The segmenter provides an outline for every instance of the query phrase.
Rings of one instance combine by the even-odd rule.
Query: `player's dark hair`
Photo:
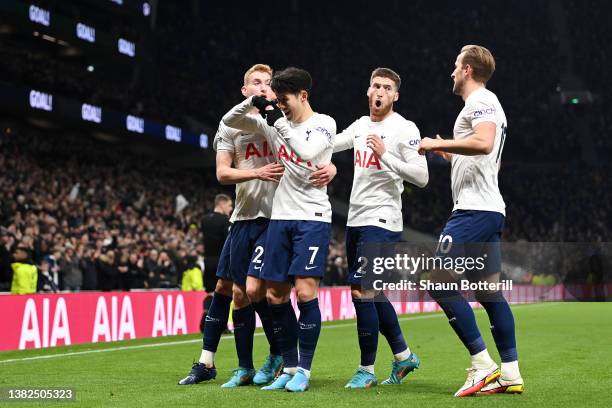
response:
[[[223,194],[222,193],[216,195],[214,201],[214,205],[216,206],[223,202],[226,202],[231,201],[231,197],[227,196],[229,195]]]
[[[277,94],[289,93],[294,95],[303,90],[307,91],[310,95],[312,84],[312,77],[307,71],[299,68],[291,67],[286,68],[286,69],[276,72],[272,78],[271,85],[272,90]]]

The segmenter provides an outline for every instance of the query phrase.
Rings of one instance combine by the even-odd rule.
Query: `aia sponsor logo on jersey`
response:
[[[290,155],[287,151],[287,150],[284,145],[281,145],[278,152],[278,159],[298,164],[305,162],[300,158],[292,151],[290,151]],[[313,167],[311,161],[307,161],[306,163],[308,167]]]
[[[382,168],[380,162],[376,154],[370,150],[355,150],[355,160],[354,165],[357,167],[367,168],[374,167],[379,170],[383,169]]]
[[[269,148],[267,142],[263,142],[263,144],[259,144],[251,142],[246,147],[245,157],[245,161],[254,156],[258,158],[267,157],[274,157],[274,150]]]

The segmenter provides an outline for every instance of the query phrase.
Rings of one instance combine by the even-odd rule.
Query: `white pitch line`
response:
[[[0,360],[0,364],[5,363],[49,359],[63,357],[76,356],[96,353],[100,353],[150,348],[187,344],[202,342],[202,339],[187,340],[164,342],[127,346],[99,349],[62,353],[28,357],[12,359]],[[418,316],[399,317],[399,321],[406,321],[426,319],[436,317],[440,317],[440,312]],[[353,327],[356,323],[354,322],[348,323],[329,325],[323,325],[321,329],[329,329],[349,327]],[[556,303],[536,303],[538,304],[520,305],[520,307],[542,305],[551,305]],[[222,336],[221,340],[234,338],[232,336]],[[263,336],[264,332],[255,333],[255,337]]]
[[[109,348],[62,353],[12,359],[0,360],[0,364],[5,363],[36,360],[83,355],[97,353],[101,353],[128,350],[140,349],[188,344],[202,342],[202,338],[198,339],[165,342],[128,346],[124,346]],[[341,328],[355,326],[355,321],[349,323],[330,325],[323,325],[321,329],[328,329]],[[399,321],[425,319],[435,317],[439,317],[439,314],[407,317],[400,317]],[[222,336],[220,340],[229,339],[233,339],[233,336]],[[259,332],[254,334],[255,337],[263,336],[264,332]]]

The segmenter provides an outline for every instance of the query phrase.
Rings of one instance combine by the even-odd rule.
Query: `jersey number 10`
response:
[[[496,159],[496,163],[498,163],[503,149],[505,140],[507,135],[507,128],[506,124],[503,124],[501,128],[502,132],[501,135],[501,139],[500,143],[499,148]]]

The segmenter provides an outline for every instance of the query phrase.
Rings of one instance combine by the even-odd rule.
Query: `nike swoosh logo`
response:
[[[305,269],[306,270],[310,270],[315,268],[318,266],[314,266],[310,267],[306,266]]]
[[[256,267],[255,265],[254,269],[257,270],[261,270],[262,269],[261,265],[260,267]]]

